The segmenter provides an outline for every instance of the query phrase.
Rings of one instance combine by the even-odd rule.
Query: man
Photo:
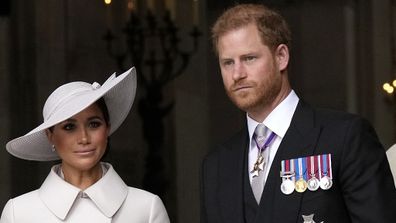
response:
[[[201,217],[203,222],[211,223],[252,222],[278,223],[301,222],[335,222],[339,223],[362,222],[394,222],[396,218],[396,192],[385,152],[370,124],[360,117],[346,113],[315,109],[300,100],[289,84],[288,73],[289,52],[291,37],[289,29],[284,19],[276,12],[262,5],[242,4],[233,7],[222,14],[212,28],[213,43],[218,56],[223,81],[227,94],[237,107],[246,112],[247,124],[245,128],[206,157],[203,163],[201,188],[202,210]]]

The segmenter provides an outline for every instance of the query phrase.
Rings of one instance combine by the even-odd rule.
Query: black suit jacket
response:
[[[282,141],[272,164],[259,207],[256,222],[275,223],[303,222],[302,215],[314,214],[315,222],[331,223],[368,222],[378,223],[395,222],[396,218],[396,191],[384,149],[380,143],[374,130],[367,121],[357,116],[340,112],[321,110],[316,110],[300,101],[294,114],[289,128]],[[212,223],[225,223],[244,222],[243,191],[243,178],[247,172],[246,155],[249,141],[247,127],[208,155],[203,162],[201,180],[201,222]],[[283,194],[280,189],[281,181],[280,174],[281,160],[324,154],[332,153],[333,186],[328,190],[319,189],[313,192],[307,190],[303,193],[294,192],[290,195]]]

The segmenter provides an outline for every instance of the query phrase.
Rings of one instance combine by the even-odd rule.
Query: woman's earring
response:
[[[52,152],[55,152],[56,148],[55,149],[55,145],[52,145]]]

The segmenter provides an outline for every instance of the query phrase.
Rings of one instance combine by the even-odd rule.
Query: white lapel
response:
[[[56,173],[59,165],[53,166],[49,174],[39,190],[39,197],[50,211],[60,219],[65,220],[75,201],[83,193],[89,197],[97,207],[106,217],[111,218],[118,210],[122,205],[128,194],[128,188],[110,164],[106,163],[102,163],[102,166],[107,169],[106,174],[97,182],[84,191],[82,191],[78,188],[66,182]]]

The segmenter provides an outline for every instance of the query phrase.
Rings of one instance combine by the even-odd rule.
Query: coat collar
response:
[[[110,164],[106,163],[101,163],[107,170],[106,174],[97,182],[84,191],[82,191],[78,188],[64,181],[56,172],[60,165],[53,166],[49,174],[39,190],[39,196],[43,202],[51,212],[59,218],[63,220],[66,218],[76,199],[81,199],[82,195],[90,197],[86,199],[91,199],[102,213],[106,216],[110,218],[117,212],[126,198],[128,193],[128,188]]]

